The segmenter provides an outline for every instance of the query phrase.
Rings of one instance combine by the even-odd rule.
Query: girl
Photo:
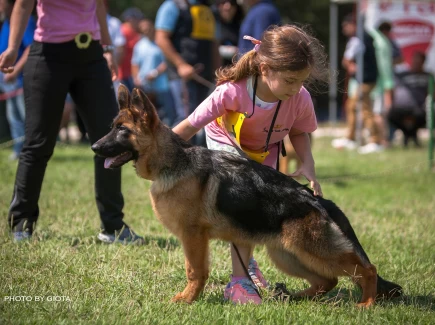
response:
[[[316,178],[314,164],[308,134],[316,129],[317,125],[312,101],[310,95],[302,85],[313,79],[327,81],[327,71],[326,56],[318,40],[296,26],[287,25],[273,28],[264,33],[261,41],[245,36],[255,44],[255,48],[241,57],[237,63],[217,71],[217,88],[192,114],[172,130],[187,141],[204,126],[207,136],[207,145],[209,149],[222,150],[244,155],[273,168],[277,168],[282,139],[288,134],[295,149],[302,163],[299,169],[289,176],[305,175],[316,195],[322,196],[321,188]],[[231,250],[233,272],[231,281],[226,288],[224,296],[235,303],[261,303],[261,299],[255,290],[254,284],[248,279],[243,265],[248,265],[249,274],[258,287],[267,287],[268,285],[252,256],[253,247],[237,246],[240,260],[233,244]]]

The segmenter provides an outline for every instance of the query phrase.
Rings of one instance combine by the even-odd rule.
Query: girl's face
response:
[[[298,93],[303,85],[303,84],[308,78],[311,72],[309,68],[297,71],[287,71],[283,72],[279,71],[273,71],[264,67],[260,67],[262,74],[262,81],[267,85],[269,89],[271,94],[275,97],[280,100],[286,100]]]

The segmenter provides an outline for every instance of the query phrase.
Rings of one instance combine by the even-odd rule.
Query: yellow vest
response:
[[[269,154],[269,151],[261,152],[255,152],[250,150],[246,148],[240,144],[240,139],[241,129],[246,116],[245,114],[233,111],[228,111],[222,116],[217,118],[216,120],[218,124],[233,141],[249,158],[262,164],[266,158]]]

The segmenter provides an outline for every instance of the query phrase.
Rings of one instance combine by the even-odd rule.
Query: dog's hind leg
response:
[[[377,271],[375,266],[369,263],[363,263],[360,258],[356,253],[352,252],[343,255],[333,261],[336,263],[335,272],[339,275],[344,275],[351,276],[354,281],[359,285],[362,290],[362,296],[361,301],[357,306],[364,307],[368,307],[374,304],[377,293]]]
[[[268,247],[268,252],[270,257],[277,267],[288,275],[306,279],[310,283],[311,287],[305,290],[292,294],[293,296],[304,297],[315,297],[326,293],[333,289],[337,284],[339,280],[335,277],[329,278],[320,275],[304,266],[294,254],[283,249]]]
[[[319,253],[314,250],[309,252],[300,250],[294,253],[306,269],[310,269],[313,274],[318,274],[320,278],[325,277],[325,278],[336,279],[340,276],[350,276],[353,280],[359,284],[362,290],[362,296],[361,301],[357,306],[364,307],[368,307],[374,304],[377,291],[377,274],[375,266],[367,262],[362,260],[360,256],[355,252],[337,251],[332,253],[326,249],[323,253]],[[313,287],[312,290],[308,289],[308,293],[312,292],[317,288]],[[309,248],[309,244],[304,246]],[[304,294],[302,292],[298,294]]]
[[[183,301],[189,303],[193,302],[199,295],[203,289],[208,278],[209,273],[208,258],[208,244],[209,238],[206,230],[198,227],[190,227],[183,232],[183,238],[181,238],[185,256],[185,266],[187,279],[188,283],[183,292],[177,294],[171,301]]]
[[[284,250],[293,253],[304,267],[312,272],[328,279],[334,279],[344,275],[350,276],[360,284],[363,292],[360,306],[368,307],[374,303],[376,295],[377,279],[377,274],[376,269],[361,252],[357,249],[355,244],[346,237],[337,225],[330,219],[319,213],[314,212],[309,214],[303,219],[289,221],[288,223],[283,224],[281,243]]]

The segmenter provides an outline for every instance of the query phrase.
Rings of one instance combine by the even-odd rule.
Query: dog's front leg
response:
[[[184,249],[186,274],[188,283],[183,292],[177,294],[171,301],[183,301],[189,303],[193,302],[199,295],[203,289],[208,278],[209,273],[208,262],[208,238],[207,231],[198,227],[192,227],[183,233],[182,244]]]

